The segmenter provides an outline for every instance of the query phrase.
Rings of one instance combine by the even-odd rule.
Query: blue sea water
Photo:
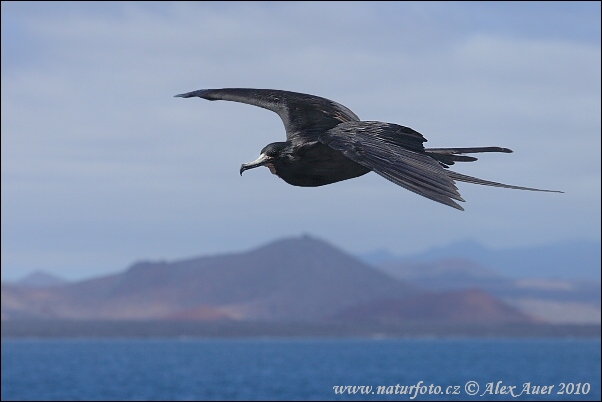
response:
[[[320,400],[600,400],[601,351],[599,339],[257,339],[45,339],[1,340],[1,400]],[[334,392],[336,386],[369,386],[373,388],[336,388],[340,393]],[[511,386],[513,394],[499,394]],[[532,394],[535,388],[547,394]]]

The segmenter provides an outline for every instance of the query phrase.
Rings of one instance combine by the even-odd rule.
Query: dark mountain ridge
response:
[[[415,294],[418,290],[357,260],[325,242],[306,236],[280,240],[251,251],[225,255],[195,258],[172,262],[138,262],[122,273],[49,288],[16,291],[11,285],[2,284],[2,318],[6,318],[136,319],[169,318],[194,314],[195,309],[213,316],[250,320],[311,320],[330,315],[349,306],[385,297],[400,298]]]
[[[533,322],[533,318],[484,292],[471,289],[470,284],[482,285],[491,289],[507,284],[507,280],[487,268],[465,261],[457,261],[407,266],[393,265],[388,273],[368,265],[321,240],[308,236],[279,240],[250,251],[167,262],[140,261],[120,273],[87,280],[40,288],[29,288],[2,283],[2,320],[40,319],[111,320],[170,320],[284,322],[375,321],[465,323]]]

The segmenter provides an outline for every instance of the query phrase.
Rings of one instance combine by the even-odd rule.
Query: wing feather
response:
[[[203,89],[175,96],[184,98],[197,97],[209,100],[226,100],[248,104],[264,108],[277,113],[283,122],[288,140],[294,142],[317,141],[320,134],[344,122],[359,121],[358,116],[345,106],[325,98],[311,95],[281,90],[242,88],[226,88],[222,89]]]
[[[320,141],[332,148],[339,151],[354,161],[372,170],[389,180],[413,192],[433,200],[463,211],[463,208],[453,200],[463,201],[453,180],[449,177],[448,173],[436,160],[425,154],[422,143],[427,140],[419,133],[406,127],[388,123],[364,121],[360,122],[348,122],[339,125],[320,136]]]

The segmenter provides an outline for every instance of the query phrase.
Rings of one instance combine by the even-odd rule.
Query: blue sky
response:
[[[355,254],[383,247],[397,254],[409,254],[471,238],[491,248],[527,246],[575,239],[600,240],[600,193],[601,71],[600,2],[466,3],[46,3],[2,2],[1,151],[1,228],[2,280],[13,280],[39,268],[74,280],[117,271],[140,259],[172,259],[248,249],[281,237],[311,233]],[[175,94],[203,88],[225,87],[276,88],[314,94],[342,103],[366,120],[380,120],[409,126],[425,135],[429,147],[502,146],[514,149],[514,154],[484,155],[476,162],[456,167],[458,172],[511,184],[561,190],[566,194],[535,193],[459,184],[466,211],[460,212],[411,193],[374,174],[320,188],[295,188],[260,168],[239,176],[239,164],[255,159],[266,144],[285,138],[281,121],[272,112],[242,104],[173,98]]]

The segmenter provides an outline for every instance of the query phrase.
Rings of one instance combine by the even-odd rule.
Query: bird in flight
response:
[[[560,192],[504,184],[485,180],[461,174],[447,169],[456,162],[470,162],[478,159],[467,154],[490,152],[512,153],[511,149],[498,147],[446,148],[424,148],[423,143],[427,141],[421,134],[411,128],[395,124],[376,121],[360,121],[359,117],[346,107],[328,99],[312,95],[280,90],[240,88],[203,89],[174,96],[184,98],[197,97],[209,100],[225,100],[249,104],[270,110],[278,114],[283,122],[286,132],[286,141],[272,143],[264,147],[255,161],[241,165],[240,174],[249,169],[265,166],[273,173],[291,185],[309,187],[321,186],[357,177],[373,171],[394,183],[422,196],[460,210],[464,210],[456,201],[464,201],[455,185],[455,181],[513,189],[550,192]]]

